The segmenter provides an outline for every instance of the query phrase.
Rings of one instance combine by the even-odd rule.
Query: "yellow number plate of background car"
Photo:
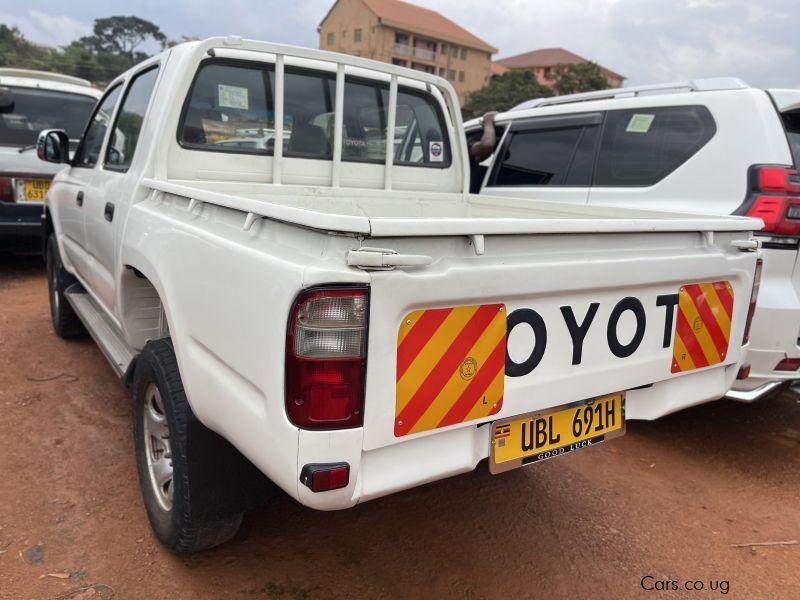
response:
[[[587,447],[624,433],[625,426],[624,393],[620,392],[581,403],[506,420],[494,421],[489,472],[497,473]]]
[[[46,195],[50,186],[50,181],[42,179],[35,179],[31,180],[25,180],[23,187],[23,199],[26,201],[44,201]]]

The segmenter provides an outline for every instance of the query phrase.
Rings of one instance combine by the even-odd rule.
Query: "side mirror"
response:
[[[64,130],[54,129],[48,129],[41,132],[37,140],[36,151],[39,159],[47,162],[58,163],[65,163],[69,162],[69,139],[67,134]]]
[[[0,114],[13,112],[15,102],[13,93],[11,89],[7,87],[0,87]]]

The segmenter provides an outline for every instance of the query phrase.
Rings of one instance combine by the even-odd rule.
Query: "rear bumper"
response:
[[[762,398],[772,393],[785,383],[782,381],[770,381],[750,390],[729,390],[725,397],[728,399],[744,402],[753,402]]]
[[[751,328],[747,361],[751,366],[750,376],[746,379],[734,382],[733,391],[749,394],[771,382],[780,382],[800,379],[800,371],[776,371],[775,367],[781,361],[787,358],[800,358],[800,347],[797,340],[800,335],[800,273],[796,273],[797,251],[788,249],[763,249],[764,262],[760,290]]]
[[[20,204],[16,203],[0,203],[0,240],[28,238],[34,239],[40,238],[43,233],[43,205],[39,203]]]
[[[363,429],[322,432],[299,431],[297,478],[305,464],[347,462],[350,467],[350,480],[347,487],[338,490],[316,493],[299,483],[295,498],[305,505],[320,510],[334,510],[347,508],[359,503],[442,479],[474,470],[480,461],[489,457],[491,423],[464,427],[405,441],[369,451],[362,450]],[[657,383],[650,387],[627,392],[626,411],[628,419],[654,419],[691,406],[723,397],[738,370],[738,365],[706,369]]]

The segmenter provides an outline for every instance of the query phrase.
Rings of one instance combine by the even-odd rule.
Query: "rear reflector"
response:
[[[308,464],[303,467],[300,477],[300,481],[306,486],[314,492],[321,492],[344,488],[349,484],[349,465],[346,463],[335,463],[333,464]]]
[[[774,370],[779,371],[797,371],[800,367],[800,358],[785,358],[779,362],[776,366]]]
[[[352,287],[348,288],[316,288],[305,291],[297,299],[291,313],[288,326],[286,348],[286,395],[285,399],[287,415],[295,425],[306,428],[323,429],[358,427],[363,423],[363,401],[366,364],[366,352],[368,293],[366,288]]]
[[[751,365],[748,363],[744,363],[740,368],[736,378],[738,380],[743,380],[748,378],[750,374],[751,369]]]
[[[756,306],[760,286],[760,282],[762,270],[763,260],[761,258],[757,259],[754,274],[754,281],[750,299],[743,338],[742,344],[748,344],[749,339],[750,330]]]
[[[0,202],[15,202],[14,192],[13,179],[6,177],[0,177]]]

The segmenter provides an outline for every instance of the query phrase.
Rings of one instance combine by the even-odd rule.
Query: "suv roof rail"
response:
[[[85,87],[91,87],[91,82],[85,79],[64,74],[30,69],[6,68],[0,68],[0,76],[39,79],[80,86]]]
[[[617,88],[528,100],[510,109],[512,111],[595,100],[634,97],[641,95],[652,95],[687,92],[710,91],[746,89],[751,87],[739,78],[727,77],[689,80],[676,82]]]

